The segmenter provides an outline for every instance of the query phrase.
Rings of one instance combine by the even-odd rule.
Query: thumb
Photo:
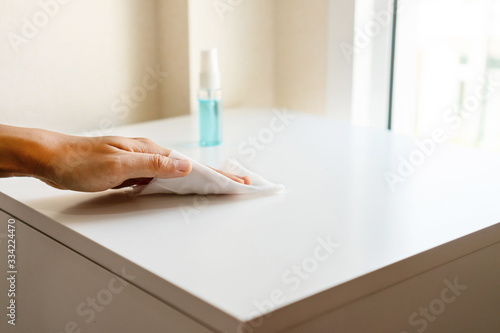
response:
[[[170,158],[159,154],[137,153],[124,154],[124,159],[123,164],[125,169],[128,173],[127,178],[172,178],[183,177],[189,174],[192,168],[190,161],[186,159],[184,160]]]

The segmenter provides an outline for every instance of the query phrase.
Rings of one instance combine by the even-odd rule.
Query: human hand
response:
[[[156,144],[151,140],[143,138],[128,138],[115,136],[95,137],[88,137],[72,136],[43,130],[19,128],[2,125],[0,129],[0,134],[14,131],[18,143],[22,142],[25,146],[16,148],[23,151],[25,155],[21,159],[28,163],[23,168],[10,172],[9,176],[34,176],[56,188],[87,192],[103,191],[107,189],[146,184],[150,182],[152,178],[172,178],[183,177],[189,174],[192,167],[189,160],[179,160],[168,157],[171,151]],[[216,170],[234,181],[245,184],[251,183],[247,177],[241,177]],[[0,169],[0,176],[5,176],[5,170]]]

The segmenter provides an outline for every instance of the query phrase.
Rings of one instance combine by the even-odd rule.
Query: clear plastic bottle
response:
[[[206,49],[201,51],[200,88],[198,94],[200,146],[214,146],[222,143],[222,106],[220,84],[220,76],[216,48]]]

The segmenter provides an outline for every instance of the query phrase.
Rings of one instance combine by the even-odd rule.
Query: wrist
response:
[[[2,157],[0,163],[0,177],[23,176],[31,176],[39,178],[44,178],[44,161],[48,154],[48,150],[45,144],[44,130],[15,127],[12,126],[0,125],[0,150]]]

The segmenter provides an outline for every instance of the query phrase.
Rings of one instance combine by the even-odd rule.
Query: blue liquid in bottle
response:
[[[220,99],[203,99],[199,98],[199,117],[200,139],[200,146],[212,146],[219,145],[222,141],[221,132],[222,134],[221,121],[221,104],[222,104]]]

